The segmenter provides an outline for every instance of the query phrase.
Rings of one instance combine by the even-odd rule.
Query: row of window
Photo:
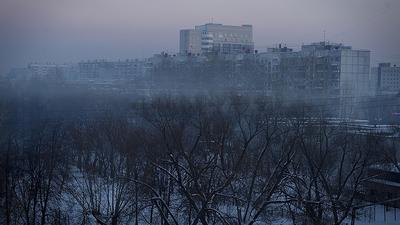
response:
[[[213,33],[211,32],[207,34],[211,34],[211,36],[221,38],[231,37],[242,38],[250,38],[250,35],[248,34],[231,33],[227,33],[215,32]]]

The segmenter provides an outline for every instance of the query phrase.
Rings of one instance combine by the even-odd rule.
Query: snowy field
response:
[[[358,215],[358,219],[355,224],[358,225],[369,225],[374,224],[379,225],[383,224],[388,225],[400,225],[400,209],[393,208],[389,207],[386,207],[386,211],[384,206],[380,205],[378,206],[373,206],[363,209],[363,211]]]

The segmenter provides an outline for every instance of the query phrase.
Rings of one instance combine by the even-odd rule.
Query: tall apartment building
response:
[[[254,51],[253,32],[251,25],[234,26],[210,23],[203,25],[195,26],[195,29],[180,30],[180,54],[198,54],[205,53],[228,54],[251,53]]]
[[[371,91],[375,91],[378,94],[398,94],[400,91],[400,67],[393,65],[392,67],[390,63],[380,63],[378,66],[371,69]]]
[[[298,58],[298,52],[293,52],[293,49],[284,47],[279,43],[279,47],[273,48],[268,48],[266,52],[257,53],[254,56],[256,62],[262,69],[265,73],[267,82],[265,86],[266,86],[267,91],[285,91],[289,85],[285,82],[291,79],[285,79],[290,77],[283,74],[288,74],[287,71],[283,71],[284,67],[282,67],[282,62],[289,58]],[[291,78],[294,74],[290,73]],[[303,73],[306,71],[300,71]],[[290,66],[293,68],[293,65]],[[283,79],[281,78],[286,77]]]
[[[340,108],[336,107],[334,110],[344,117],[355,115],[358,110],[360,99],[372,95],[369,87],[370,51],[366,50],[357,50],[342,44],[323,42],[306,44],[302,46],[300,51],[293,51],[292,49],[280,46],[277,48],[270,49],[266,52],[255,54],[258,64],[264,65],[268,82],[267,86],[273,95],[282,96],[286,96],[290,99],[296,98],[305,99],[318,105],[336,105],[340,103]]]
[[[356,50],[349,46],[345,46],[341,44],[322,42],[302,46],[301,54],[310,60],[309,65],[310,72],[306,74],[312,82],[307,85],[315,89],[328,90],[329,93],[338,98],[340,102],[340,116],[346,118],[355,115],[361,115],[363,112],[359,103],[361,99],[372,95],[369,88],[370,64],[370,50]]]
[[[351,47],[340,44],[324,42],[319,42],[306,45],[303,45],[299,56],[307,66],[303,69],[307,70],[305,77],[308,83],[306,85],[309,87],[317,89],[330,89],[341,97],[363,97],[370,94],[369,89],[370,52],[369,50],[356,50]]]
[[[289,90],[293,89],[310,96],[316,96],[320,95],[336,97],[352,98],[365,96],[370,94],[369,85],[370,51],[366,50],[356,50],[351,47],[340,44],[324,42],[303,45],[300,51],[293,51],[291,48],[281,47],[270,49],[267,52],[255,54],[259,62],[265,64],[267,69],[271,76],[272,88]]]

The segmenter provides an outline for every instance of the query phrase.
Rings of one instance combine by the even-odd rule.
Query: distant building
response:
[[[312,95],[319,94],[335,97],[340,101],[339,117],[364,117],[365,111],[359,103],[361,100],[372,96],[369,86],[370,66],[370,50],[360,50],[352,49],[352,47],[334,43],[324,42],[320,42],[302,46],[301,53],[302,57],[306,60],[308,73],[306,73],[307,81],[306,86],[314,91]]]
[[[27,80],[32,79],[32,71],[31,71],[26,67],[22,68],[12,68],[8,74],[7,73],[7,78],[11,79],[12,80]]]
[[[256,58],[259,63],[264,65],[271,78],[271,83],[272,89],[285,92],[290,89],[297,90],[296,95],[303,94],[306,96],[327,96],[353,99],[359,97],[363,97],[370,94],[369,89],[370,51],[366,50],[354,50],[352,47],[341,44],[324,42],[303,45],[300,51],[294,51],[292,49],[280,46],[276,48],[271,48],[266,52],[256,54]]]
[[[275,48],[268,48],[267,52],[263,52],[255,54],[256,63],[262,67],[266,74],[267,79],[266,88],[270,91],[275,90],[275,94],[278,91],[284,91],[291,87],[291,86],[288,82],[294,77],[294,73],[288,73],[288,71],[284,71],[282,66],[282,62],[289,58],[295,58],[300,59],[298,52],[293,52],[293,49],[285,47],[284,48],[280,43],[279,46]],[[305,70],[301,70],[301,73],[305,74]],[[292,64],[290,68],[294,68]]]
[[[196,55],[201,54],[201,30],[187,29],[185,30],[181,30],[180,33],[180,53],[183,55],[190,55],[188,54]]]
[[[106,79],[134,79],[143,76],[145,72],[145,61],[136,59],[132,60],[127,59],[127,60],[112,61],[100,60],[82,62],[78,63],[79,78],[90,79],[99,79],[97,78]]]
[[[105,71],[109,68],[111,67],[110,63],[104,60],[93,60],[95,61],[90,61],[82,62],[78,63],[79,73],[79,77],[82,78],[87,79],[85,78],[94,79],[101,78],[106,73]]]
[[[371,83],[372,81],[371,89],[375,91],[376,91],[377,94],[398,94],[400,91],[400,68],[395,65],[391,66],[391,64],[389,63],[381,63],[376,67],[372,68],[371,73]]]
[[[203,53],[230,54],[251,53],[254,51],[253,32],[251,25],[234,26],[210,23],[203,25],[195,26],[195,29],[185,30],[180,30],[180,54],[196,54]]]
[[[65,77],[70,67],[69,65],[65,64],[44,63],[32,63],[28,65],[26,69],[27,69],[29,75],[25,77],[29,79],[29,78],[41,80],[61,80],[65,79]]]
[[[33,63],[28,65],[28,69],[31,71],[33,78],[40,79],[48,79],[57,77],[61,73],[60,66],[59,66],[55,64],[45,64]]]
[[[333,87],[339,90],[340,97],[345,98],[351,98],[364,97],[370,95],[369,88],[370,50],[355,50],[350,46],[345,46],[341,44],[322,42],[307,45],[303,45],[301,50],[303,57],[307,57],[311,58],[314,69],[311,75],[314,79],[316,87],[320,84],[319,88]]]

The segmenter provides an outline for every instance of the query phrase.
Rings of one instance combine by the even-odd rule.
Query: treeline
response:
[[[99,224],[104,225],[133,224],[255,224],[259,222],[270,223],[285,220],[294,224],[343,224],[356,216],[355,207],[361,203],[363,195],[363,183],[367,178],[367,170],[370,165],[395,159],[395,142],[383,137],[361,133],[349,128],[344,124],[330,124],[302,104],[283,104],[263,98],[172,98],[168,97],[133,103],[130,117],[117,117],[107,114],[90,119],[71,121],[42,121],[33,129],[21,131],[1,124],[0,197],[0,223],[10,225],[19,224],[36,225]],[[5,118],[6,110],[1,110],[0,118]]]

